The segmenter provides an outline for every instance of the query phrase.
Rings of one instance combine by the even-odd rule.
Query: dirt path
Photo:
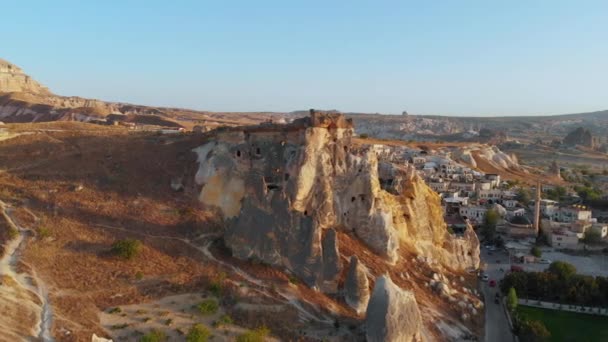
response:
[[[35,337],[42,341],[54,341],[51,335],[51,329],[53,316],[51,306],[48,297],[48,292],[45,285],[37,275],[34,269],[22,263],[20,259],[21,252],[24,248],[31,230],[18,225],[11,214],[12,208],[0,200],[0,213],[10,228],[16,232],[16,236],[5,247],[5,252],[0,261],[0,274],[2,281],[0,288],[0,306],[6,312],[0,319],[0,327],[4,326],[4,332],[0,334],[6,333],[12,338],[17,338],[28,340]],[[14,326],[13,320],[22,321]],[[23,321],[26,316],[28,320]]]
[[[256,291],[262,295],[271,298],[277,298],[271,291],[274,290],[283,302],[295,308],[299,312],[301,320],[313,321],[329,325],[333,325],[333,319],[318,312],[312,312],[306,309],[302,304],[303,299],[299,298],[294,292],[295,290],[287,286],[280,286],[276,284],[273,287],[254,277],[240,268],[215,258],[209,249],[213,240],[208,241],[202,246],[194,243],[188,239],[171,236],[154,235],[145,233],[132,231],[124,228],[98,224],[95,227],[118,230],[132,234],[136,234],[150,238],[170,239],[179,241],[199,251],[208,259],[220,265],[229,269],[249,283],[257,287]],[[211,237],[214,238],[219,237],[214,234],[203,234],[195,239],[204,241]],[[315,305],[304,300],[305,304],[314,307]]]

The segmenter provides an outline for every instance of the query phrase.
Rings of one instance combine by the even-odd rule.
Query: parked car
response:
[[[511,268],[511,272],[520,272],[524,271],[522,266],[512,265]]]
[[[540,258],[539,263],[544,264],[551,264],[551,261],[547,259],[541,259]]]
[[[489,276],[487,275],[483,275],[482,280],[483,281],[488,281],[489,280]]]
[[[489,281],[489,286],[491,287],[495,287],[496,285],[496,281],[492,279],[492,280]]]

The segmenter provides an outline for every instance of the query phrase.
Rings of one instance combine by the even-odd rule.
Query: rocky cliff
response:
[[[29,76],[24,73],[22,69],[0,58],[0,92],[22,92],[40,94],[50,94],[48,89],[34,80]]]
[[[297,276],[309,286],[327,293],[338,293],[342,271],[347,269],[346,300],[357,312],[361,312],[369,297],[364,265],[353,259],[350,266],[343,265],[337,233],[350,235],[358,239],[381,260],[389,266],[404,261],[404,255],[413,255],[439,267],[456,271],[479,266],[479,243],[475,234],[469,226],[464,236],[457,237],[447,232],[438,195],[429,188],[414,170],[392,165],[390,187],[379,183],[377,154],[369,150],[354,150],[350,142],[354,129],[351,121],[340,114],[312,112],[309,117],[301,118],[288,125],[264,125],[216,130],[209,142],[195,149],[200,164],[195,181],[201,185],[200,200],[204,205],[215,210],[225,221],[224,242],[235,258],[247,260],[257,260],[284,270]]]

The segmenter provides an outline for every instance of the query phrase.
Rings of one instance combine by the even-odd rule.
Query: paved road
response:
[[[513,336],[508,323],[506,315],[501,305],[494,302],[495,295],[498,290],[498,283],[496,287],[489,287],[488,282],[483,282],[481,288],[485,298],[485,342],[513,342]],[[500,272],[500,268],[506,271],[509,269],[508,256],[506,252],[493,251],[491,256],[485,248],[481,252],[481,259],[487,264],[486,272],[491,280],[499,281],[504,276],[504,272]]]

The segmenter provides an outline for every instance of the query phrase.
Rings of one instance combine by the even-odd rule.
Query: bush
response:
[[[186,337],[186,341],[189,342],[204,342],[208,341],[208,340],[211,335],[211,334],[208,329],[204,326],[200,324],[195,324],[189,331]]]
[[[510,312],[514,312],[517,307],[518,304],[518,300],[517,296],[516,291],[512,286],[509,290],[507,298],[507,308],[508,308]]]
[[[362,133],[364,134],[360,134],[359,137],[362,139],[367,139],[369,137],[368,134]]]
[[[518,322],[518,336],[522,342],[535,342],[548,341],[551,335],[545,325],[541,321],[537,320],[525,320]]]
[[[226,278],[226,274],[224,272],[220,272],[220,273],[216,275],[210,283],[208,287],[209,292],[216,297],[221,297],[223,290],[223,284]]]
[[[216,300],[212,299],[207,299],[200,303],[197,307],[200,313],[204,315],[211,315],[216,313],[219,307],[219,306]]]
[[[539,247],[535,246],[531,248],[531,254],[537,258],[540,258],[542,256],[542,252]]]
[[[233,322],[232,318],[228,315],[224,314],[226,315],[222,315],[218,320],[214,322],[213,326],[217,328],[217,327],[221,327],[222,325],[226,325],[233,324]]]
[[[12,239],[16,238],[19,235],[18,230],[14,229],[13,227],[9,227],[8,232],[9,238]]]
[[[268,328],[264,327],[260,327],[254,330],[250,330],[238,336],[236,340],[238,342],[264,342],[265,338],[269,335],[270,332]]]
[[[167,341],[167,337],[165,333],[164,332],[159,330],[153,329],[153,330],[143,336],[139,339],[139,342],[160,342]]]
[[[38,234],[40,239],[43,239],[50,236],[51,234],[50,230],[48,228],[44,227],[40,227],[38,230]]]
[[[141,243],[139,240],[131,239],[125,239],[115,242],[112,246],[112,252],[116,255],[124,259],[129,260],[134,258],[140,253],[141,249]]]

